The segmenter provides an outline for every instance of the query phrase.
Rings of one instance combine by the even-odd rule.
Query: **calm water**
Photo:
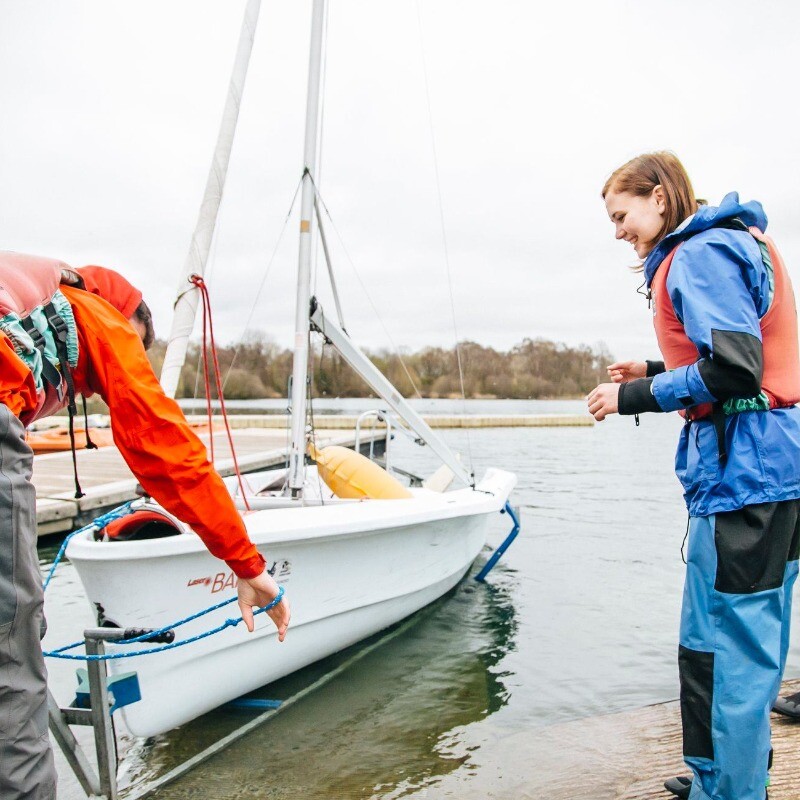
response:
[[[517,472],[519,483],[512,499],[522,512],[522,532],[484,586],[467,579],[446,598],[418,615],[415,625],[401,635],[219,757],[158,795],[165,798],[362,798],[437,797],[437,784],[445,775],[472,796],[486,796],[474,787],[491,787],[492,765],[481,759],[481,745],[499,737],[590,715],[628,709],[677,696],[676,642],[683,565],[679,553],[687,521],[678,483],[672,471],[672,455],[680,424],[675,417],[649,415],[637,429],[631,419],[613,418],[592,428],[498,429],[442,432],[479,474],[491,464]],[[160,774],[247,719],[247,712],[219,711],[169,734],[144,742],[127,741],[123,770],[128,781]],[[65,564],[48,594],[49,645],[74,640],[90,617],[72,568]],[[465,410],[475,413],[519,413],[582,412],[580,402],[469,401]],[[285,698],[338,662],[334,659],[264,690],[263,697]],[[425,474],[436,468],[425,451],[400,438],[395,453],[397,463]],[[74,688],[71,666],[51,665],[53,687],[63,703]],[[462,402],[424,401],[417,408],[431,413],[463,410]],[[489,542],[499,544],[510,525],[507,516],[498,514]],[[348,413],[364,408],[365,401],[328,401],[329,409]],[[786,676],[800,675],[800,648],[794,645]],[[82,796],[65,778],[61,798]],[[52,549],[41,550],[43,567],[53,556]]]

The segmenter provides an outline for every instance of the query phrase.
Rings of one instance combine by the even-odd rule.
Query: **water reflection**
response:
[[[470,577],[439,602],[419,613],[413,626],[369,655],[331,682],[158,795],[167,798],[213,797],[218,798],[399,798],[458,768],[470,758],[458,749],[461,729],[496,712],[508,702],[509,694],[504,682],[503,657],[515,648],[516,613],[507,588],[478,585]],[[249,718],[243,711],[219,710],[175,731],[131,746],[124,768],[127,782],[136,783],[161,774]],[[261,696],[281,699],[290,696],[353,653],[352,649],[262,690]]]

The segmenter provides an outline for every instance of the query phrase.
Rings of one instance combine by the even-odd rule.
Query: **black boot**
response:
[[[686,776],[678,776],[668,779],[664,784],[664,788],[669,792],[682,800],[687,800],[689,797],[693,778]]]
[[[692,782],[692,778],[688,776],[678,776],[667,780],[664,784],[665,789],[673,795],[683,800],[687,800],[690,794]],[[765,800],[768,800],[768,792],[765,788]]]
[[[773,707],[773,711],[792,718],[800,719],[800,692],[786,697],[779,697],[776,701]]]

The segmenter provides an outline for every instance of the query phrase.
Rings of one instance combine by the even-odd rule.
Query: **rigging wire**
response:
[[[330,4],[326,3],[324,9],[322,40],[322,53],[321,62],[319,126],[317,140],[317,154],[316,165],[317,182],[321,185],[322,177],[325,110],[327,70],[327,50],[329,15]],[[320,241],[318,232],[315,237],[312,279],[312,294],[316,294],[317,289]]]
[[[291,429],[292,411],[292,389],[293,375],[290,374],[287,381],[287,400],[286,415],[285,438],[285,444],[284,451],[286,455],[284,462],[284,466],[287,471],[282,489],[284,492],[288,489],[292,433]]]
[[[425,54],[422,20],[419,0],[415,0],[415,6],[417,13],[419,40],[431,145],[434,167],[435,181],[438,203],[447,282],[455,342],[455,348],[462,399],[462,411],[466,414],[466,399],[463,370],[457,323],[452,277],[442,196],[438,156],[433,121],[427,64]],[[469,429],[465,429],[470,471],[474,473]]]
[[[318,442],[317,437],[317,431],[314,418],[313,402],[314,388],[314,373],[313,368],[309,367],[310,377],[307,384],[308,398],[308,405],[310,424],[309,438],[316,452],[319,448],[317,446]],[[325,506],[325,500],[323,494],[323,484],[318,467],[316,471],[317,479],[317,486],[321,505]],[[309,329],[308,336],[308,343],[309,351],[311,351],[311,332]],[[320,357],[321,361],[325,346],[323,342],[323,348]]]
[[[422,395],[412,377],[398,347],[385,324],[378,309],[358,271],[345,245],[344,241],[316,184],[314,184],[315,193],[322,207],[341,246],[343,252],[352,269],[384,332],[389,340],[395,356],[401,365],[417,398],[422,399]]]
[[[257,307],[267,279],[269,275],[293,211],[302,182],[302,175],[298,182],[282,227],[265,270],[249,312],[241,335],[237,343],[231,362],[226,371],[222,384],[222,389],[225,389],[228,379],[239,355],[245,336],[248,331]]]

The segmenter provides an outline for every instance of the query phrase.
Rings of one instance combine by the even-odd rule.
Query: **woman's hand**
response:
[[[618,413],[618,398],[620,387],[618,383],[604,383],[599,385],[587,396],[588,410],[597,421],[603,421],[608,414]]]
[[[608,366],[607,370],[610,378],[613,383],[621,383],[640,378],[646,377],[647,371],[647,366],[646,362],[628,361],[616,362]]]
[[[259,576],[249,579],[240,578],[238,582],[238,602],[242,617],[249,632],[253,632],[254,628],[253,608],[263,607],[270,603],[279,594],[279,586],[266,569]],[[288,601],[284,595],[282,601],[266,612],[277,628],[279,641],[284,641],[290,618],[290,609]]]

